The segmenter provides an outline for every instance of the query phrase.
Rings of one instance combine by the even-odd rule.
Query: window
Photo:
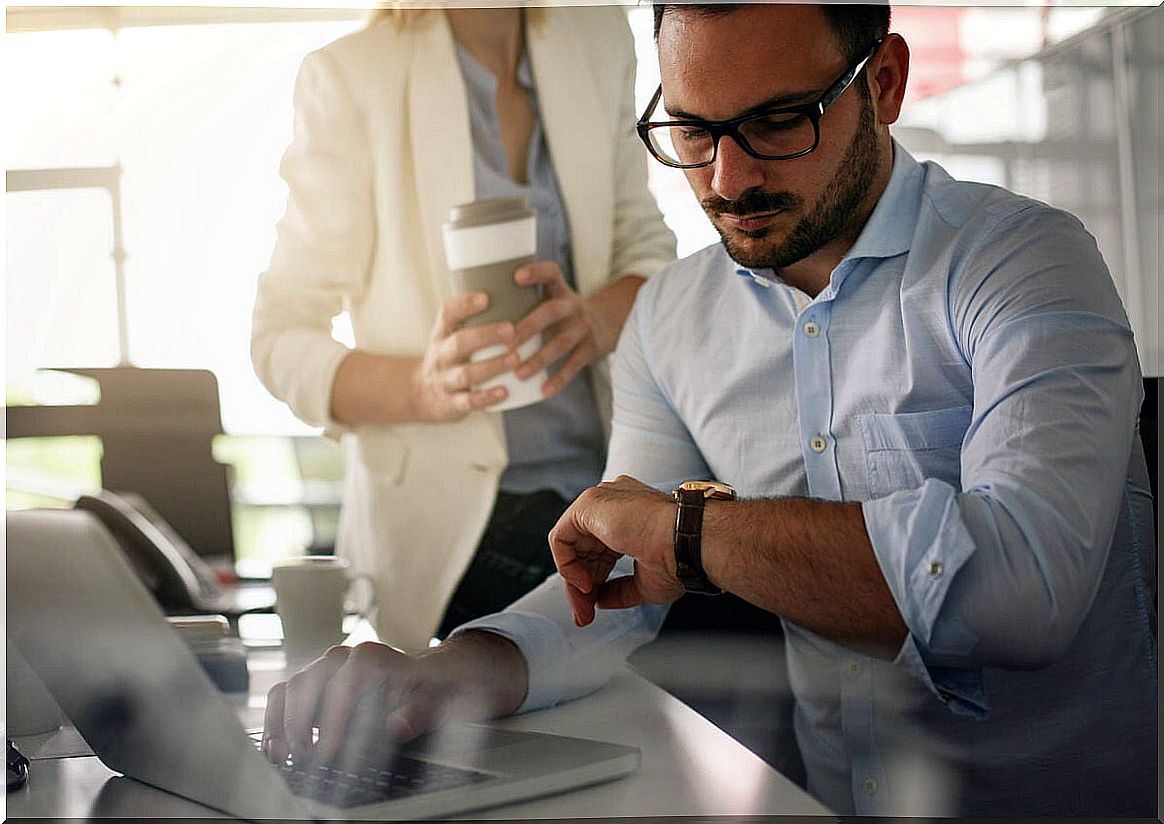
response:
[[[128,354],[134,366],[211,368],[218,377],[226,438],[215,446],[215,457],[234,466],[236,483],[235,544],[245,571],[261,574],[272,557],[311,548],[321,529],[334,528],[319,506],[294,508],[297,461],[292,441],[269,436],[314,434],[258,383],[249,361],[250,315],[256,279],[266,265],[287,191],[276,170],[291,133],[291,93],[300,61],[310,51],[360,26],[359,11],[340,11],[331,20],[130,26],[115,33],[99,28],[12,33],[11,18],[3,58],[8,93],[7,167],[11,170],[120,166]],[[105,190],[87,188],[7,193],[7,400],[9,404],[94,402],[95,389],[77,378],[35,371],[46,367],[114,366],[119,360],[112,201]],[[100,443],[94,438],[21,439],[7,444],[8,506],[67,505],[70,496],[99,486]],[[228,19],[246,9],[195,10]],[[109,13],[144,14],[150,10],[124,8]],[[155,8],[155,14],[186,12]]]

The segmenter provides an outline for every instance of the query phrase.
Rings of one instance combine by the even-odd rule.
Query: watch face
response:
[[[680,489],[691,491],[701,491],[706,498],[735,499],[735,491],[730,485],[720,482],[705,480],[690,480],[680,484]]]

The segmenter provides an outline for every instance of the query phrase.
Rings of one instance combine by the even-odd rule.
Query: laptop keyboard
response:
[[[276,766],[295,795],[334,806],[344,808],[386,801],[478,783],[488,779],[490,775],[395,754],[386,767],[383,759],[360,758],[340,769],[322,765],[300,766],[289,761]],[[248,733],[257,749],[261,747],[261,731]]]

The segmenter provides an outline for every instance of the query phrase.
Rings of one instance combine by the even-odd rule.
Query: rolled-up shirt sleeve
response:
[[[1030,205],[1003,219],[966,255],[967,263],[952,273],[948,298],[951,332],[974,377],[973,411],[961,448],[960,489],[936,478],[864,503],[864,518],[874,551],[910,632],[897,660],[956,710],[980,716],[988,711],[982,668],[1036,669],[1062,657],[1088,613],[1101,579],[1119,510],[1143,387],[1131,330],[1106,268],[1091,236],[1068,214]]]
[[[499,613],[474,620],[457,628],[455,634],[470,630],[482,630],[501,635],[515,644],[527,662],[528,680],[527,696],[517,712],[525,712],[552,706],[560,702],[583,696],[605,685],[634,649],[655,637],[667,612],[666,606],[645,606],[622,610],[597,610],[594,622],[583,628],[575,626],[560,576],[555,574],[538,587]],[[631,558],[623,558],[613,571],[612,576],[630,575]]]

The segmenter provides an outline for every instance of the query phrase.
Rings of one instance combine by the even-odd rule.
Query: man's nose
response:
[[[711,185],[712,189],[721,197],[727,200],[735,200],[748,191],[762,186],[764,180],[763,161],[753,157],[741,148],[734,137],[726,135],[719,140]]]

